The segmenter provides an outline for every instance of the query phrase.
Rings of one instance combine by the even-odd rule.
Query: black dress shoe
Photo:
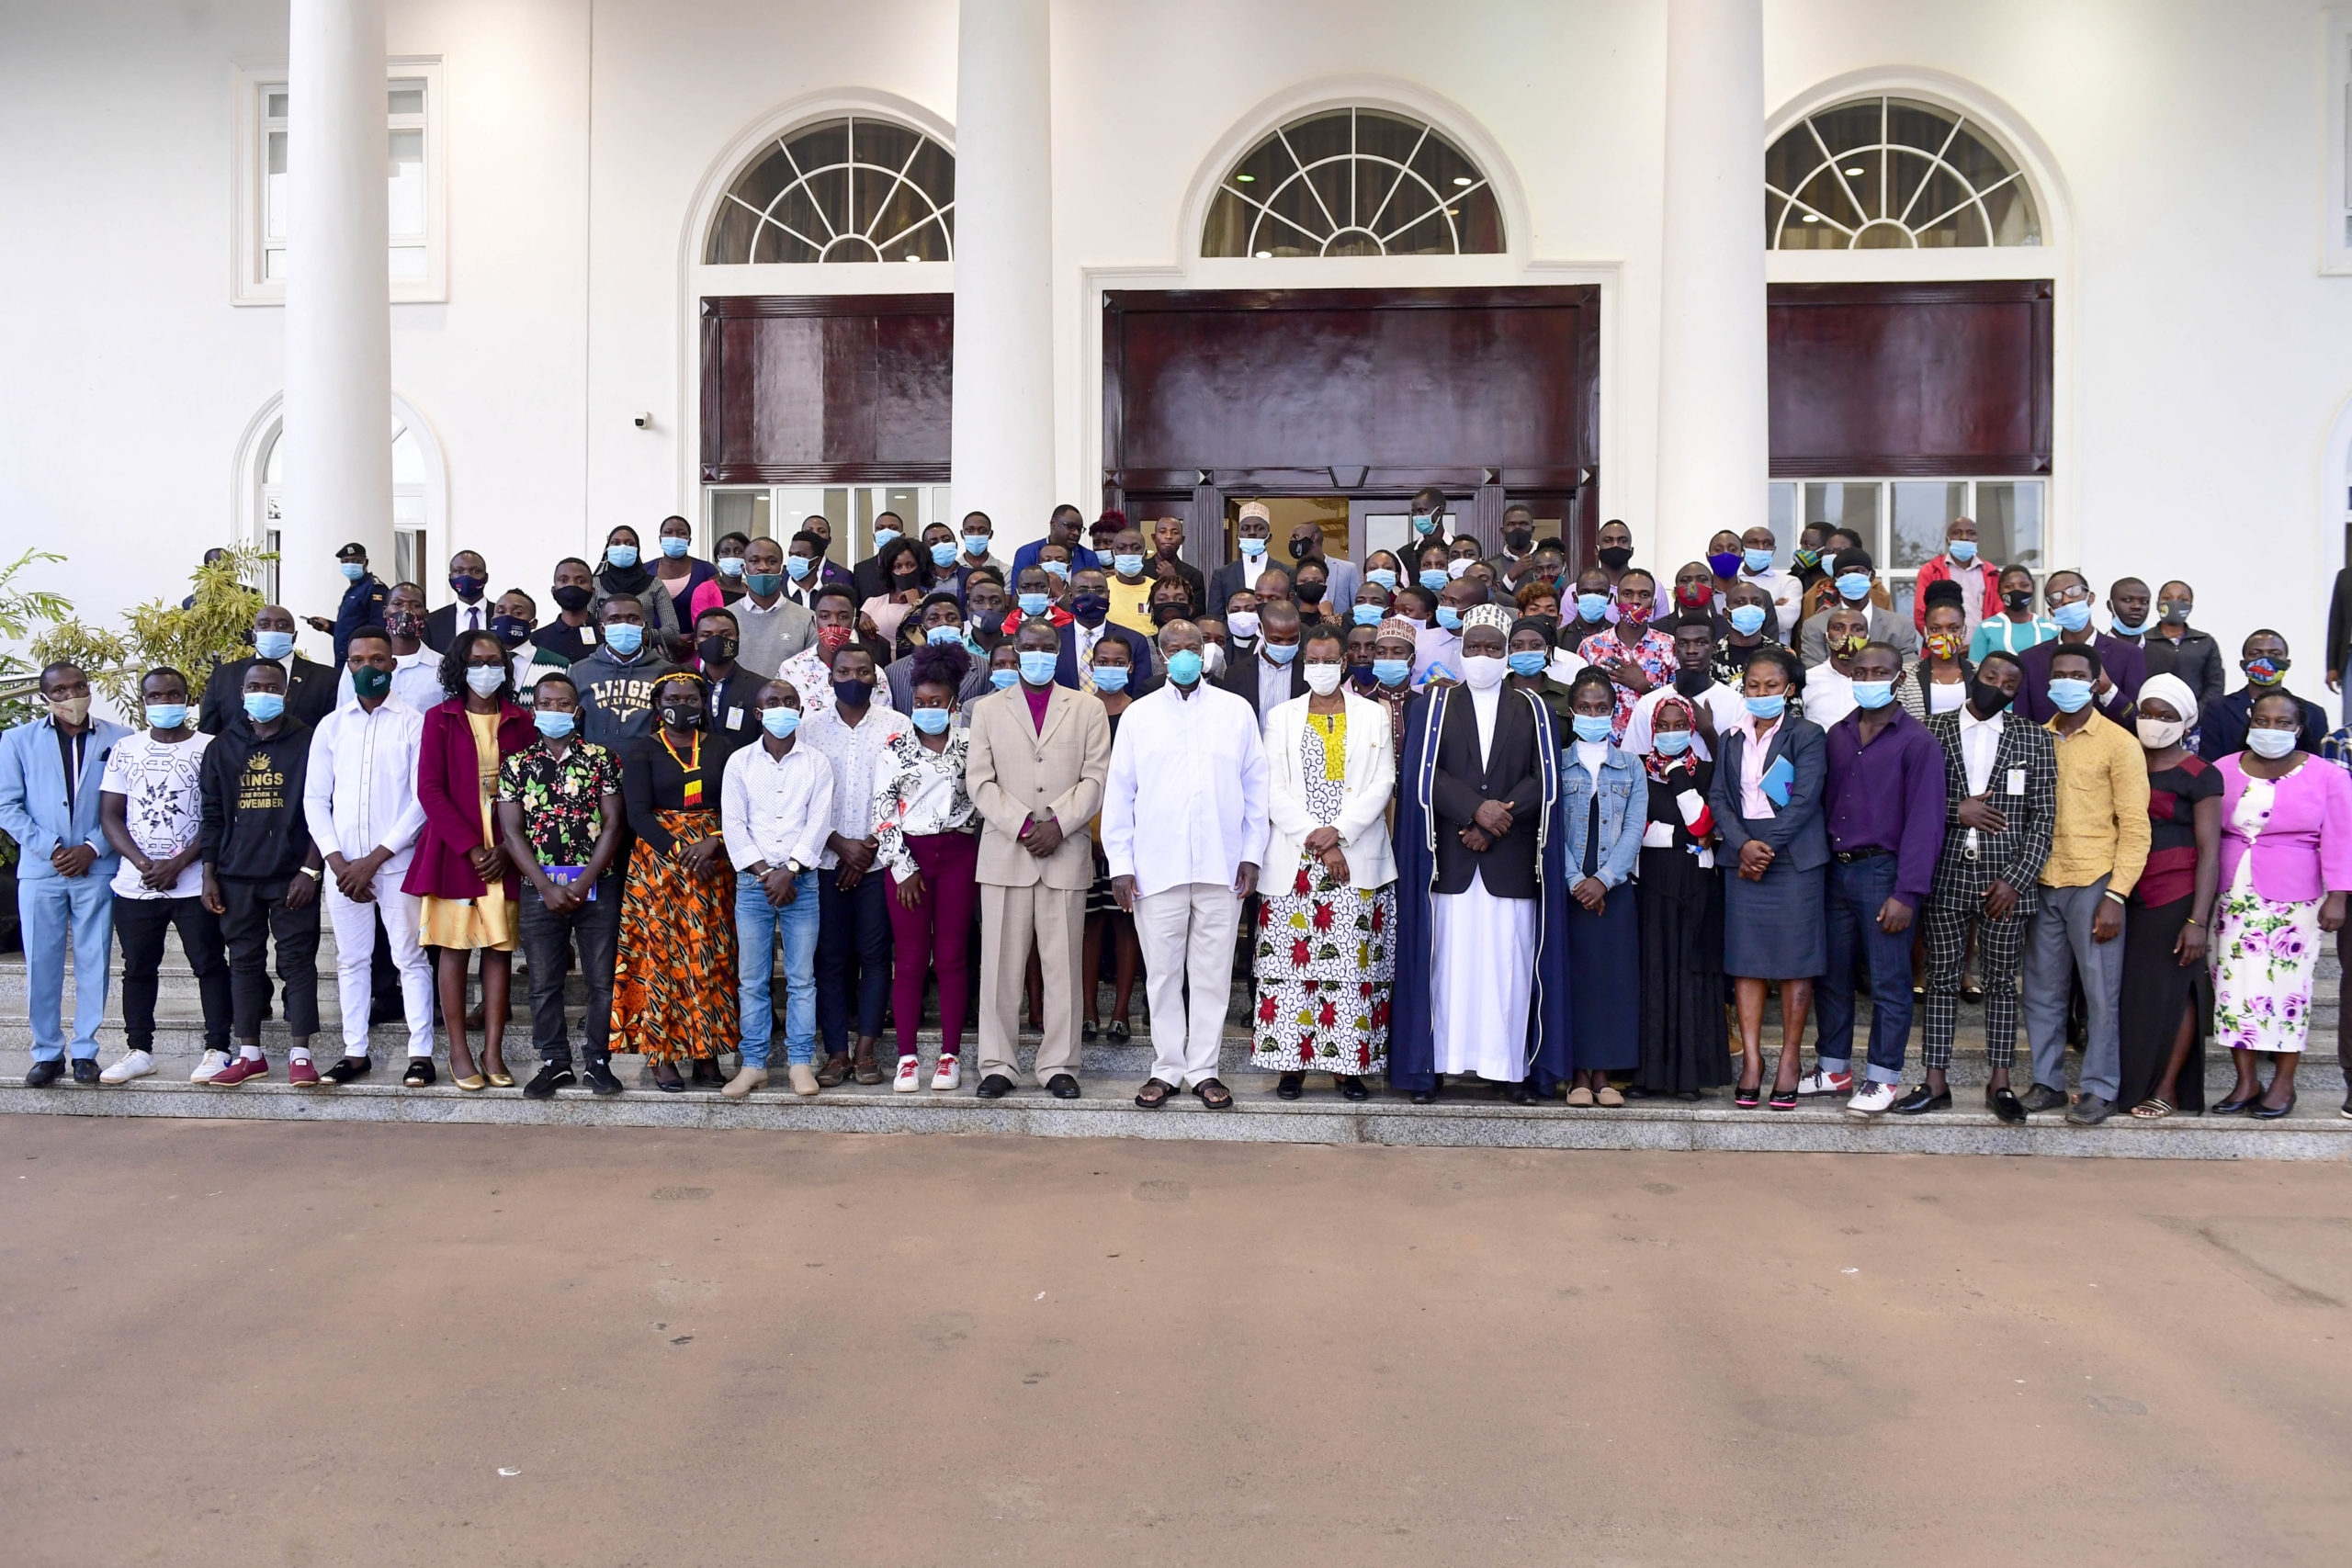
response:
[[[345,1085],[369,1075],[372,1069],[372,1056],[345,1056],[341,1058],[322,1074],[322,1080],[336,1085]]]
[[[96,1058],[75,1058],[72,1063],[72,1074],[74,1083],[95,1085],[100,1081],[100,1069]]]
[[[1534,1092],[1525,1081],[1505,1083],[1502,1087],[1502,1098],[1510,1103],[1522,1106],[1534,1104],[1535,1097]]]
[[[1987,1106],[2000,1122],[2010,1124],[2023,1123],[2027,1119],[2027,1110],[2013,1090],[2005,1087],[1997,1089],[1988,1089],[1986,1092]]]
[[[983,1077],[975,1091],[978,1098],[989,1100],[1001,1099],[1011,1092],[1015,1086],[1012,1080],[1001,1074],[989,1074]]]
[[[2233,1115],[2245,1113],[2258,1103],[2261,1092],[2258,1089],[2243,1097],[2233,1097],[2211,1107],[2211,1113],[2217,1115]]]
[[[1353,1101],[1363,1101],[1368,1100],[1371,1092],[1361,1076],[1340,1075],[1337,1081],[1339,1090],[1343,1100]]]
[[[408,1060],[403,1078],[403,1086],[410,1088],[431,1087],[436,1080],[435,1059],[429,1056],[412,1056]]]
[[[1933,1111],[1951,1110],[1951,1098],[1948,1088],[1940,1092],[1932,1091],[1923,1083],[1891,1108],[1897,1115],[1918,1115]]]
[[[1303,1097],[1305,1072],[1286,1072],[1280,1075],[1274,1092],[1279,1099],[1295,1101]]]
[[[1409,1102],[1418,1105],[1427,1105],[1435,1103],[1439,1098],[1439,1090],[1435,1089],[1413,1089],[1408,1096]]]
[[[1103,1026],[1103,1038],[1113,1043],[1124,1044],[1131,1043],[1132,1035],[1130,1025],[1124,1020],[1114,1020]]]
[[[691,1084],[698,1088],[716,1088],[723,1086],[727,1077],[720,1072],[715,1058],[694,1058],[690,1078]]]
[[[624,1092],[624,1087],[611,1070],[609,1062],[588,1063],[584,1074],[585,1081],[593,1092],[599,1097],[617,1096]]]
[[[546,1064],[523,1088],[524,1098],[534,1100],[548,1100],[552,1098],[558,1089],[574,1086],[577,1080],[571,1069],[560,1064],[551,1062]]]
[[[64,1075],[65,1066],[62,1058],[35,1061],[22,1080],[27,1088],[43,1088],[51,1085]]]
[[[1046,1086],[1048,1091],[1053,1097],[1062,1100],[1074,1100],[1080,1097],[1080,1089],[1078,1081],[1073,1075],[1065,1072],[1053,1075],[1049,1079]]]
[[[2290,1115],[2295,1108],[2296,1096],[2291,1092],[2290,1098],[2284,1106],[2275,1107],[2258,1103],[2248,1112],[2253,1118],[2267,1120],[2283,1119]]]
[[[2352,1093],[2348,1093],[2339,1113],[2344,1119],[2352,1120]]]
[[[2066,1108],[2069,1103],[2068,1098],[2064,1090],[2036,1083],[2031,1086],[2020,1102],[2022,1110],[2029,1114]]]
[[[1099,1038],[1100,1027],[1096,1021],[1089,1020],[1082,1022],[1080,1035],[1082,1043],[1093,1043]]]

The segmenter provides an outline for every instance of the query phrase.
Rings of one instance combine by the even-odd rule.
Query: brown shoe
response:
[[[816,1080],[822,1088],[835,1088],[848,1080],[852,1070],[848,1058],[839,1055],[831,1055],[825,1059],[816,1071]]]
[[[855,1081],[862,1085],[878,1085],[885,1080],[885,1075],[871,1053],[860,1053],[856,1058],[854,1070]]]

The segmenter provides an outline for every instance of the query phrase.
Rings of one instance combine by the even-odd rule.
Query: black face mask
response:
[[[1164,626],[1172,621],[1192,619],[1190,606],[1186,604],[1161,602],[1151,606],[1150,615],[1156,626]]]
[[[1299,603],[1311,605],[1319,604],[1324,598],[1328,584],[1317,582],[1299,582],[1295,585],[1294,593]]]
[[[2003,593],[2001,597],[2006,607],[2012,612],[2022,612],[2027,610],[2030,604],[2032,597],[2031,591],[2010,591]]]
[[[1077,596],[1069,606],[1072,615],[1080,624],[1091,629],[1102,624],[1110,606],[1107,595],[1088,593]]]
[[[690,707],[676,704],[663,705],[660,711],[662,723],[666,728],[681,729],[695,729],[701,727],[702,716],[699,707]]]
[[[1972,678],[1968,685],[1968,700],[1972,707],[1981,717],[1988,718],[2007,708],[2013,699],[2013,694],[2005,693],[1990,685],[1980,675]]]
[[[559,586],[551,589],[551,597],[563,611],[575,614],[585,610],[593,599],[593,591],[587,587],[571,586]]]
[[[1525,554],[1532,547],[1533,535],[1532,528],[1516,528],[1504,531],[1503,538],[1506,546],[1513,554]]]
[[[1674,679],[1675,688],[1679,694],[1687,696],[1695,696],[1703,692],[1713,683],[1712,672],[1703,669],[1695,671],[1678,670]]]
[[[1611,571],[1621,571],[1628,566],[1633,557],[1633,550],[1628,547],[1601,547],[1598,552],[1598,558],[1604,568]]]
[[[714,635],[702,638],[696,645],[697,655],[707,663],[730,663],[735,658],[741,647],[738,637],[723,635]]]

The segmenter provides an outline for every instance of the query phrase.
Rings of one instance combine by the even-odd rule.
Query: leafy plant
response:
[[[191,704],[198,703],[216,664],[245,657],[254,615],[263,604],[262,595],[249,584],[276,556],[252,545],[220,550],[191,572],[192,595],[185,605],[153,600],[125,613],[123,632],[107,631],[63,619],[33,644],[33,656],[43,663],[62,658],[82,666],[96,692],[119,713],[135,713],[141,706],[139,682],[147,670],[168,664],[187,675]]]
[[[46,551],[29,550],[0,570],[0,637],[12,644],[25,639],[37,625],[63,623],[72,614],[71,603],[57,593],[17,587],[16,578],[32,564],[62,562],[65,558]],[[29,661],[10,649],[0,649],[0,727],[12,727],[36,716],[35,693],[40,662]]]

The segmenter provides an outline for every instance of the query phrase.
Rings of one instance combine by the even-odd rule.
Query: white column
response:
[[[282,595],[295,615],[333,615],[345,586],[334,552],[354,539],[365,546],[379,576],[389,574],[392,559],[388,246],[387,52],[384,0],[290,0],[288,58],[288,253],[284,377],[285,507],[280,576]]]
[[[959,29],[952,423],[953,492],[956,513],[981,510],[993,518],[1001,543],[1015,544],[1041,536],[1055,502],[1050,93],[1047,0],[962,0]]]
[[[1760,0],[1668,0],[1665,111],[1657,530],[1645,557],[1662,574],[1702,555],[1709,536],[1722,527],[1740,531],[1765,520],[1769,466],[1765,256],[1762,225],[1763,123]]]

